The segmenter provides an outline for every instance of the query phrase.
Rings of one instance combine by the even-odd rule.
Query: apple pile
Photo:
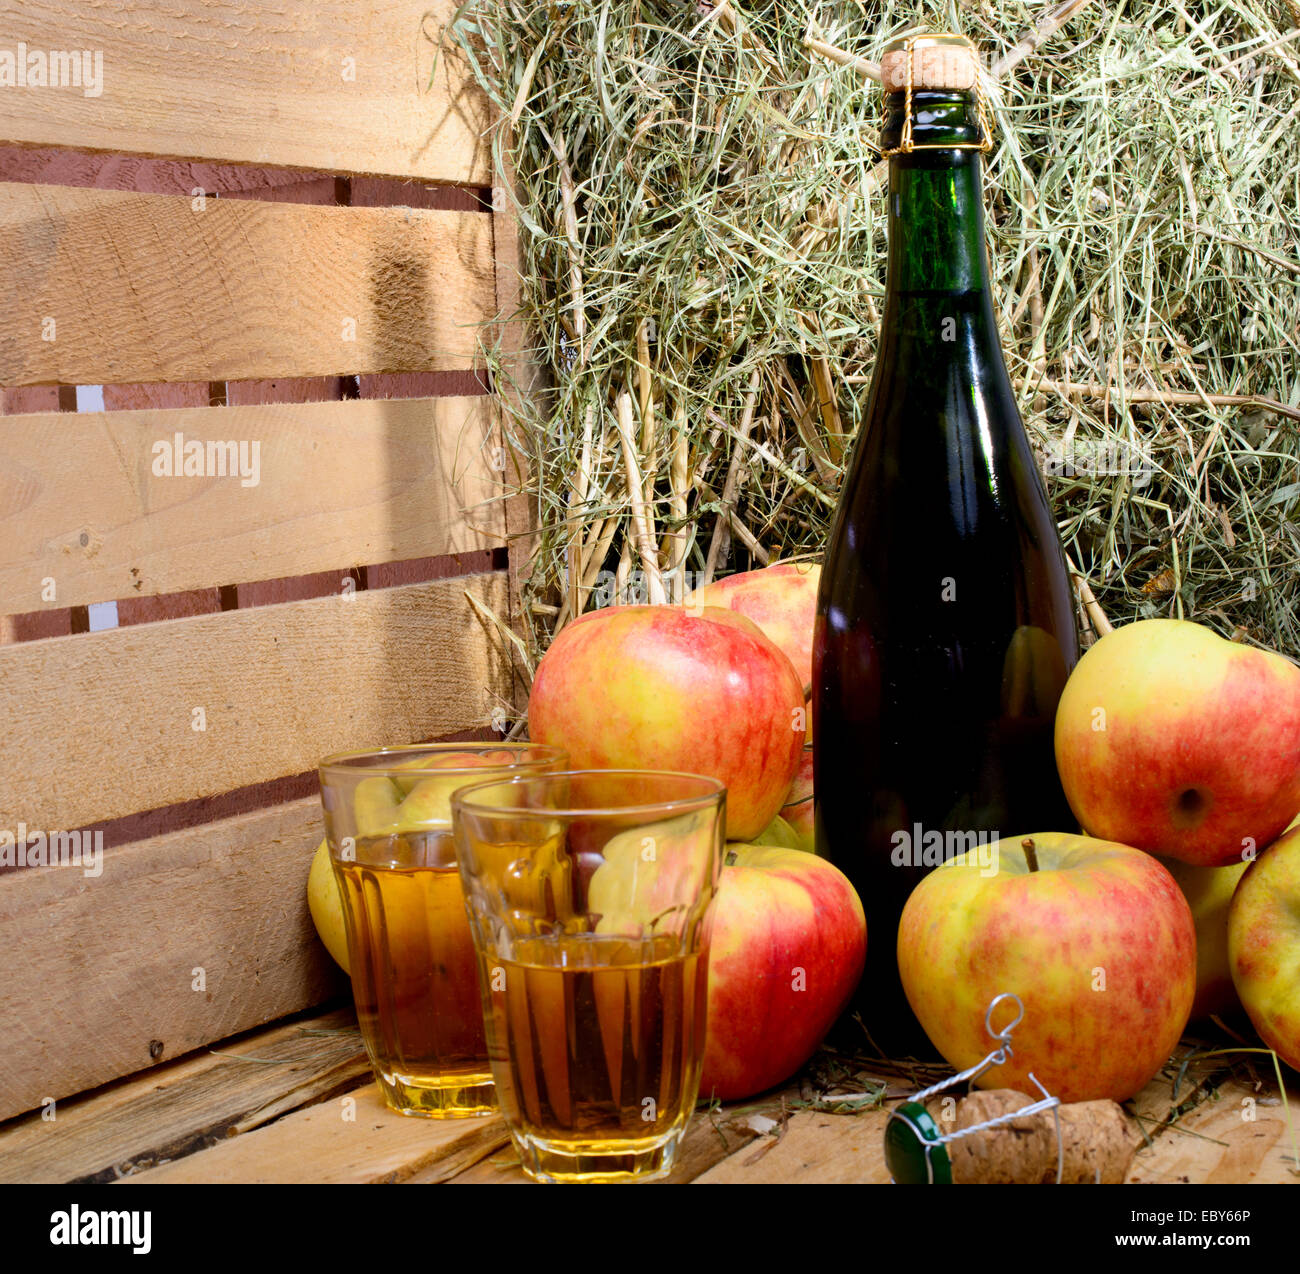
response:
[[[1284,833],[1300,808],[1300,668],[1278,654],[1225,640],[1199,624],[1171,620],[1144,620],[1113,631],[1086,653],[1063,695],[1056,728],[1058,765],[1071,807],[1087,829],[1170,859],[1197,921],[1199,952],[1196,1013],[1232,1008],[1228,980],[1263,1041],[1290,1065],[1300,1070],[1300,839]]]
[[[727,851],[713,912],[702,1095],[727,1100],[749,1096],[782,1082],[808,1060],[855,990],[865,961],[866,923],[861,904],[848,880],[835,867],[806,851],[811,849],[811,770],[805,688],[811,680],[811,651],[819,567],[779,564],[701,587],[680,606],[620,606],[590,612],[563,628],[539,663],[529,700],[530,738],[565,749],[574,768],[636,768],[678,770],[712,776],[727,784]],[[785,809],[796,826],[778,817]]]
[[[1065,1101],[1130,1098],[1166,1063],[1189,1019],[1243,1006],[1266,1044],[1300,1070],[1300,827],[1286,831],[1300,807],[1300,669],[1280,656],[1231,642],[1192,622],[1145,619],[1109,632],[1084,655],[1065,685],[1056,718],[1056,759],[1065,794],[1082,827],[1029,832],[998,841],[993,861],[960,854],[922,879],[906,905],[897,936],[900,974],[912,1008],[936,1048],[955,1068],[969,1067],[989,1051],[984,1012],[996,994],[1013,990],[1026,1006],[1009,1063],[982,1076],[980,1085],[1033,1091],[1029,1070]],[[866,925],[861,904],[843,873],[812,853],[812,749],[805,701],[819,568],[783,564],[720,580],[675,606],[619,606],[587,613],[561,630],[538,666],[528,705],[532,740],[566,749],[572,767],[669,769],[710,775],[727,784],[727,855],[714,905],[702,1095],[737,1100],[783,1082],[806,1061],[853,994],[865,961]],[[324,924],[328,861],[318,854],[312,912]],[[400,818],[402,804],[427,795],[400,787],[374,815]]]
[[[1086,652],[1065,686],[1056,717],[1055,752],[1064,791],[1086,834],[1052,832],[1007,838],[995,845],[994,870],[963,854],[921,881],[905,906],[898,937],[899,967],[910,1004],[931,1040],[952,1065],[964,1069],[988,1053],[983,1010],[1000,991],[1015,990],[1026,1006],[1011,1062],[982,1076],[981,1085],[1027,1088],[1029,1070],[1065,1101],[1131,1097],[1163,1066],[1190,1016],[1224,1012],[1238,998],[1264,1041],[1291,1065],[1300,1069],[1300,831],[1281,835],[1300,807],[1300,669],[1279,655],[1224,640],[1203,626],[1183,621],[1145,619],[1112,631]]]

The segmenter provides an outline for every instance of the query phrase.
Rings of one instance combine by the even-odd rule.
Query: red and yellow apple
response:
[[[784,1081],[808,1059],[848,1002],[860,978],[866,951],[866,922],[861,904],[850,882],[833,865],[802,850],[731,843],[727,852],[714,904],[709,972],[706,1042],[699,1096],[731,1101],[756,1094]]]
[[[818,590],[821,572],[820,564],[803,563],[779,563],[760,569],[736,574],[714,581],[695,590],[684,599],[687,609],[697,614],[701,607],[719,607],[733,610],[754,622],[790,659],[803,686],[808,686],[812,679],[812,648]],[[812,738],[811,704],[806,737]]]
[[[1265,850],[1245,871],[1229,907],[1228,951],[1234,985],[1241,1002],[1264,1043],[1292,1068],[1300,1071],[1300,828],[1290,831]]]
[[[1104,636],[1085,653],[1066,684],[1057,712],[1054,743],[1061,780],[1072,810],[1089,834],[1206,867],[1240,862],[1244,851],[1260,851],[1278,837],[1300,806],[1300,669],[1278,654],[1227,641],[1204,626],[1185,621],[1154,619],[1130,623]]]
[[[626,606],[603,609],[581,616],[562,629],[538,665],[529,700],[530,737],[536,742],[566,749],[572,768],[631,768],[682,771],[716,778],[727,785],[727,839],[744,840],[757,836],[778,814],[800,761],[804,742],[803,687],[790,660],[753,622],[730,610],[706,607],[696,615],[679,606]]]
[[[1150,853],[1067,833],[1051,832],[999,840],[991,853],[960,853],[920,881],[905,905],[898,933],[899,970],[908,1001],[931,1042],[954,1068],[966,1069],[985,1057],[994,1045],[984,1028],[987,1009],[997,995],[1010,991],[1022,1000],[1025,1015],[1012,1034],[1013,1055],[1005,1065],[989,1069],[978,1081],[981,1086],[1035,1092],[1029,1071],[1065,1102],[1107,1098],[1122,1102],[1140,1090],[1169,1058],[1188,1020],[1196,983],[1195,932],[1189,906],[1169,872]],[[1012,1008],[1003,1005],[994,1017],[995,1028],[1009,1022]],[[1024,841],[1030,841],[1038,869],[1032,871]]]
[[[1230,903],[1238,883],[1250,863],[1245,860],[1223,867],[1196,867],[1168,857],[1161,860],[1174,877],[1188,902],[1193,917],[1197,940],[1197,989],[1191,1012],[1192,1020],[1239,1011],[1239,1000],[1233,985],[1228,950],[1228,920]]]

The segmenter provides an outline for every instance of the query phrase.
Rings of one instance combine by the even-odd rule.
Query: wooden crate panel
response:
[[[313,849],[323,835],[319,799],[312,798],[119,847],[105,854],[98,877],[72,866],[21,871],[0,876],[0,933],[13,951],[39,952],[39,958],[15,960],[0,983],[0,1118],[73,1094],[319,1002],[347,984],[316,939],[306,904],[306,881]]]
[[[510,665],[463,595],[468,591],[501,617],[507,613],[505,571],[224,613],[0,647],[0,828],[67,829],[310,770],[324,753],[344,748],[424,739],[489,723],[494,696],[510,696]]]
[[[84,604],[306,574],[358,565],[474,551],[504,544],[504,514],[490,399],[409,399],[0,417],[0,614]],[[228,464],[228,476],[160,476],[155,470],[174,466],[177,435],[184,445],[229,442],[244,442],[247,479]],[[235,453],[218,448],[212,454],[224,462]]]
[[[482,337],[480,325],[495,312],[491,218],[483,214],[395,208],[336,208],[253,201],[203,200],[69,187],[0,182],[0,385],[223,380],[452,369],[472,366]]]
[[[319,169],[487,185],[490,160],[482,135],[489,119],[485,101],[462,62],[437,44],[456,0],[329,0],[287,5],[271,0],[176,0],[162,7],[144,0],[101,0],[92,6],[67,0],[6,0],[0,4],[0,28],[7,32],[11,49],[22,39],[30,53],[92,53],[88,76],[80,56],[81,86],[7,89],[4,141],[118,152]],[[94,73],[98,54],[103,75]]]

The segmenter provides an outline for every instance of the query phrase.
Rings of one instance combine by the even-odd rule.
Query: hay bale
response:
[[[449,31],[508,120],[494,137],[499,161],[514,170],[524,259],[523,303],[552,392],[516,402],[509,423],[514,440],[530,457],[541,532],[526,594],[536,650],[574,614],[609,601],[645,599],[657,578],[670,598],[722,571],[820,550],[867,394],[885,279],[882,173],[875,150],[881,109],[873,62],[887,38],[933,19],[933,3],[794,0],[777,4],[628,0],[560,5],[514,0],[470,0]],[[1294,373],[1300,317],[1300,12],[1261,0],[1156,0],[1108,5],[1070,0],[1050,6],[963,0],[949,16],[989,55],[987,85],[999,140],[987,171],[991,262],[1004,346],[1071,558],[1112,620],[1175,614],[1300,655],[1297,591],[1300,390]],[[506,383],[517,370],[490,349],[494,373]]]

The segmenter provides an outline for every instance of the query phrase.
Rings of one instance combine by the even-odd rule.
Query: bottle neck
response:
[[[978,149],[958,149],[979,141],[979,126],[974,102],[968,93],[914,92],[912,99],[912,140],[920,149],[892,155],[890,165],[888,293],[967,293],[989,289],[982,193],[982,155]],[[902,138],[904,94],[890,94],[882,144],[886,149],[899,145]]]

